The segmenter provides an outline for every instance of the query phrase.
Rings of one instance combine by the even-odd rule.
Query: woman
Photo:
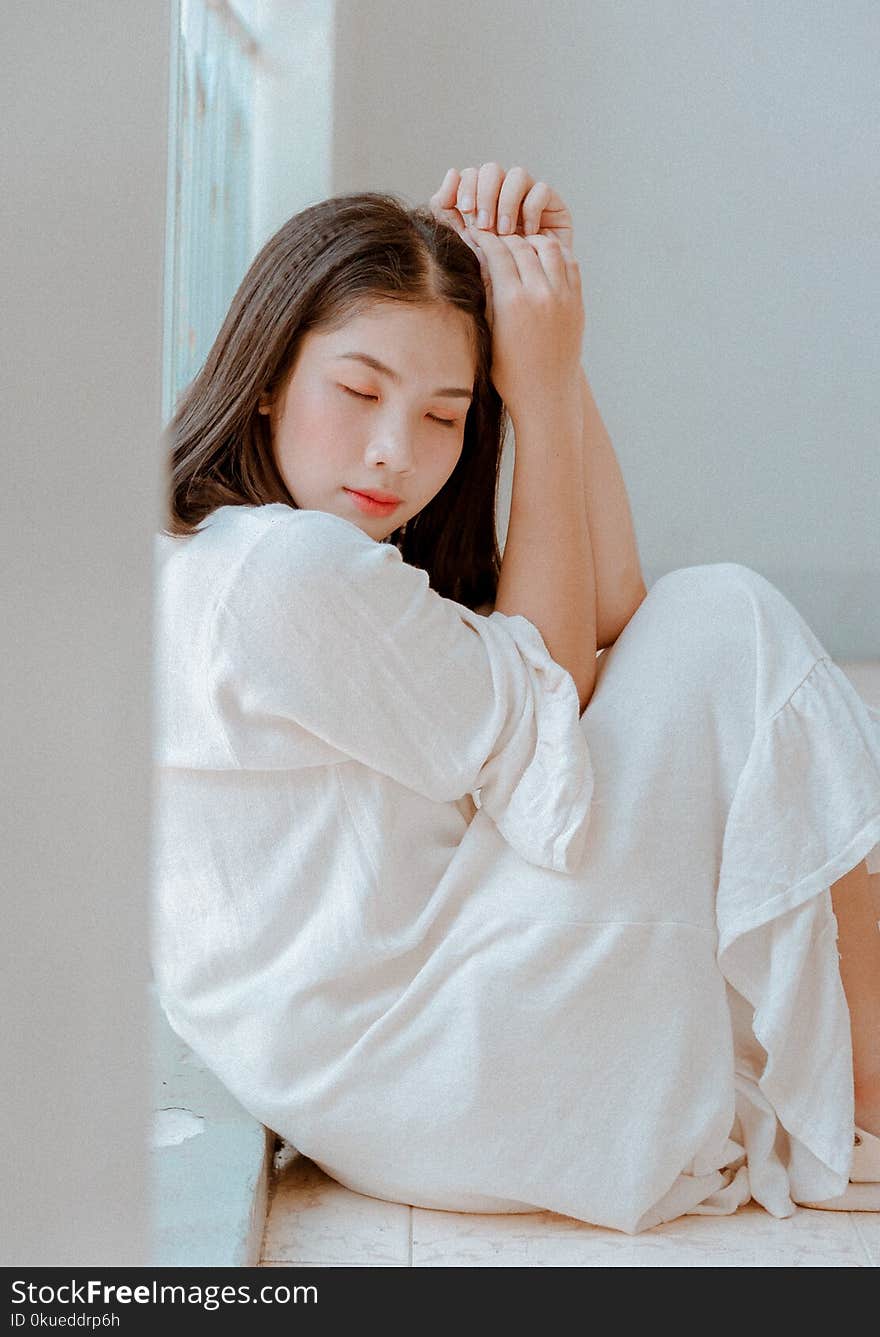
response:
[[[253,260],[203,368],[170,422],[170,516],[157,542],[157,804],[153,957],[157,988],[171,1024],[254,1115],[354,1191],[421,1206],[482,1213],[550,1210],[633,1234],[687,1212],[730,1213],[752,1196],[779,1217],[799,1202],[880,1207],[880,1176],[876,889],[880,843],[880,712],[867,708],[794,607],[757,571],[729,562],[680,568],[644,590],[621,481],[612,526],[589,459],[599,418],[580,367],[584,307],[568,212],[557,194],[522,171],[492,165],[449,174],[426,210],[372,192],[329,199],[291,218]],[[515,426],[516,457],[508,534],[500,559],[493,515],[506,414]]]

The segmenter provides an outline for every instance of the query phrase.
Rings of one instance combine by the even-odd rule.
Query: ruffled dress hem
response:
[[[740,1011],[736,1051],[736,1117],[730,1137],[746,1158],[725,1168],[741,1183],[737,1191],[730,1182],[721,1192],[734,1200],[744,1188],[774,1216],[785,1217],[794,1213],[796,1199],[820,1200],[842,1194],[848,1182],[853,1150],[854,1106],[850,1016],[839,968],[836,921],[829,892],[832,885],[865,858],[870,873],[880,871],[880,710],[866,705],[841,669],[828,657],[821,657],[787,702],[756,735],[726,823],[717,901],[719,968],[738,999]],[[692,1211],[725,1210],[717,1194]],[[741,1024],[750,1010],[750,1035]]]

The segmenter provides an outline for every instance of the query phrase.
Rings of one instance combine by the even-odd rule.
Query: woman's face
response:
[[[304,336],[294,367],[272,406],[262,400],[259,412],[271,412],[273,448],[278,467],[295,502],[300,508],[326,511],[350,520],[379,542],[417,513],[441,490],[459,460],[476,371],[472,320],[462,312],[444,302],[418,306],[379,301],[332,332],[311,331]],[[356,495],[365,490],[391,495],[399,500],[381,508]],[[368,357],[388,370],[366,363]]]

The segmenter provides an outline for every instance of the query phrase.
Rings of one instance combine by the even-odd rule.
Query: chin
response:
[[[389,538],[399,530],[403,528],[411,517],[407,515],[407,517],[394,523],[387,531],[385,537]]]

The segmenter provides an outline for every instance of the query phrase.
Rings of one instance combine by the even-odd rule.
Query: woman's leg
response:
[[[850,1013],[853,1054],[856,1123],[870,1133],[880,1137],[880,928],[878,924],[878,907],[880,903],[880,874],[869,874],[864,860],[831,886],[832,905],[838,924],[838,946],[841,976]]]

